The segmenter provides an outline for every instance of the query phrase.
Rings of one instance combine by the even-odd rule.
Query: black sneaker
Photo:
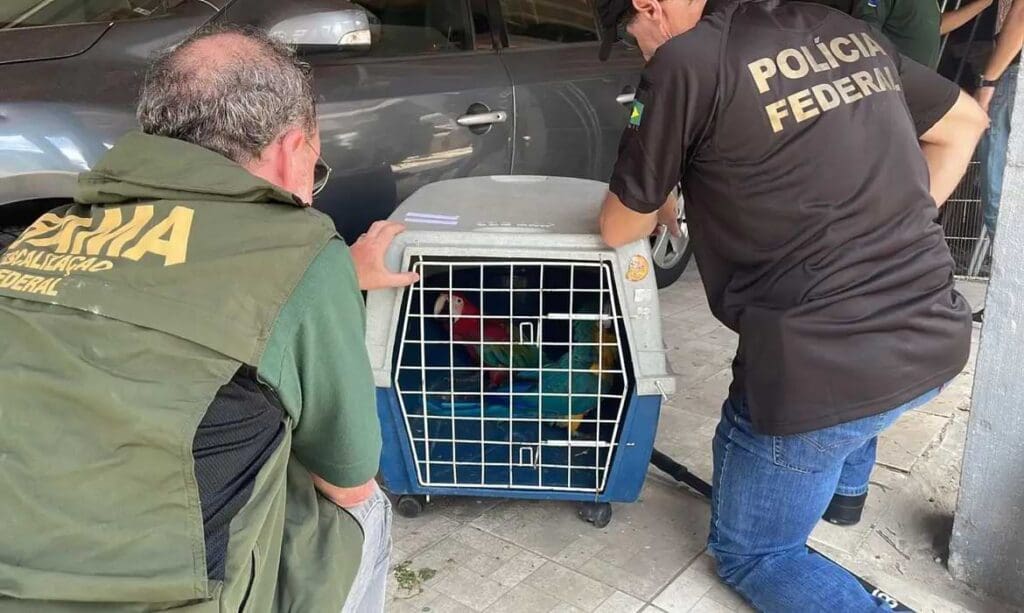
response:
[[[857,496],[848,496],[837,494],[834,495],[827,509],[822,517],[826,521],[833,524],[841,526],[851,526],[859,523],[867,497],[867,493]]]

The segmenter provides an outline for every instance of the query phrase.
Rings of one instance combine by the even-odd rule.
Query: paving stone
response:
[[[476,527],[543,556],[553,558],[577,540],[594,532],[594,528],[579,519],[576,512],[577,504],[562,502],[517,500],[507,502],[488,511],[471,524]]]
[[[878,486],[885,491],[891,491],[903,486],[907,478],[906,474],[881,465],[876,465],[870,478],[870,483]]]
[[[466,606],[459,602],[444,595],[440,595],[426,607],[419,609],[421,613],[426,609],[426,613],[472,613],[478,610]]]
[[[522,549],[518,555],[508,561],[490,575],[490,578],[503,585],[510,586],[514,586],[518,584],[544,564],[546,563],[546,559],[542,557]]]
[[[915,411],[911,411],[901,417],[899,421],[879,437],[878,454],[878,463],[908,473],[921,455],[937,437],[948,422],[948,419]]]
[[[726,607],[731,611],[747,613],[753,613],[754,609],[748,605],[744,599],[731,588],[723,583],[719,582],[711,587],[704,598],[713,600]]]
[[[640,613],[668,613],[663,610],[653,605],[649,605],[643,609]]]
[[[508,592],[510,588],[492,580],[482,577],[477,574],[461,568],[457,568],[446,574],[433,586],[437,591],[466,606],[476,611],[483,611]]]
[[[668,613],[687,613],[699,602],[700,602],[711,586],[693,581],[689,578],[681,576],[669,584],[654,600],[653,604]]]
[[[500,498],[473,498],[457,496],[432,497],[429,507],[430,512],[440,514],[460,523],[467,523],[476,519],[488,510],[504,501]]]
[[[673,404],[693,413],[714,419],[720,418],[722,406],[727,396],[732,380],[732,372],[728,362],[715,373],[695,385],[681,388],[674,399]]]
[[[973,373],[965,372],[955,377],[937,398],[916,410],[920,412],[943,417],[950,417],[957,411],[969,410],[973,383]]]
[[[488,575],[496,571],[525,551],[513,544],[471,526],[465,526],[454,533],[449,537],[460,543],[466,550],[468,554],[461,562],[462,566],[481,575]]]
[[[635,613],[643,608],[645,603],[640,600],[621,592],[617,591],[600,605],[595,611],[595,613]]]
[[[549,562],[527,577],[524,583],[561,601],[587,611],[592,611],[614,593],[613,589],[582,574],[553,562]]]
[[[663,405],[656,436],[656,448],[678,460],[686,456],[702,453],[710,453],[709,443],[713,435],[713,430],[717,423],[717,419],[702,415],[670,405]]]
[[[680,291],[662,290],[659,294],[659,305],[663,319],[678,318],[681,314],[692,311],[708,311],[707,301],[699,284],[695,285],[680,285]]]
[[[544,613],[549,612],[562,603],[556,598],[527,585],[518,585],[502,596],[494,603],[486,609],[487,613],[520,613],[531,612]]]
[[[429,607],[443,595],[430,588],[422,588],[411,594],[404,593],[396,595],[389,595],[385,609],[388,611],[395,611],[403,613],[410,612],[420,612]]]
[[[583,536],[574,541],[552,558],[556,562],[571,568],[580,568],[592,558],[603,550],[607,548],[607,539],[600,539],[593,536]]]
[[[687,612],[691,609],[716,585],[720,583],[714,569],[714,562],[706,553],[699,556],[653,600],[653,604],[670,613],[678,613]]]
[[[730,355],[735,354],[738,346],[739,337],[736,333],[715,320],[718,325],[709,332],[701,336],[700,339],[720,346],[727,350]]]
[[[677,385],[679,390],[688,389],[704,381],[729,367],[732,361],[732,356],[719,345],[690,337],[689,333],[680,333],[666,332],[666,344],[668,348],[668,358],[674,372],[677,376]]]
[[[605,584],[638,598],[649,599],[663,586],[665,582],[653,577],[629,571],[596,558],[588,561],[579,571]]]
[[[690,613],[734,613],[735,610],[705,595],[690,611]]]
[[[434,576],[423,581],[423,585],[432,586],[460,568],[466,569],[468,561],[480,552],[469,550],[460,542],[452,538],[446,538],[412,556],[396,562],[396,564],[407,561],[409,570],[416,573],[426,571]]]
[[[440,541],[459,528],[461,524],[441,515],[432,515],[428,514],[417,518],[404,518],[396,514],[393,525],[392,535],[395,547],[409,555],[412,555]]]
[[[824,521],[819,522],[812,533],[810,539],[813,545],[827,545],[837,550],[850,554],[854,554],[875,527],[879,519],[892,504],[893,492],[877,486],[869,488],[869,494],[861,521],[853,526],[837,526]]]

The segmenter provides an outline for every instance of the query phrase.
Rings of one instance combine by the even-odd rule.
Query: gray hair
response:
[[[310,135],[316,130],[316,118],[310,66],[297,58],[292,48],[258,29],[233,26],[215,26],[200,29],[174,48],[162,53],[153,60],[145,78],[137,110],[137,118],[144,133],[184,140],[216,152],[240,164],[259,158],[262,151],[285,131],[301,126]],[[217,35],[234,35],[246,39],[233,50],[222,44],[216,48],[215,58],[192,51],[196,43]]]

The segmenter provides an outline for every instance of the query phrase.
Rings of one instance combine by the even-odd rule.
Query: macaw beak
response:
[[[437,297],[434,306],[434,315],[441,315],[447,313],[448,299],[448,294],[442,294]]]
[[[434,309],[434,315],[440,315],[450,313],[452,317],[453,321],[458,321],[462,315],[464,300],[457,294],[449,301],[449,294],[441,294],[435,302]]]

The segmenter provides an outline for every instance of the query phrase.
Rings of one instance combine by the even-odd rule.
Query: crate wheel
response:
[[[404,495],[399,497],[397,504],[397,511],[402,517],[411,518],[417,517],[424,509],[426,502],[425,496],[413,495]]]
[[[592,524],[597,528],[604,528],[609,524],[612,516],[612,509],[610,503],[584,503],[579,506],[578,515],[581,519]]]

